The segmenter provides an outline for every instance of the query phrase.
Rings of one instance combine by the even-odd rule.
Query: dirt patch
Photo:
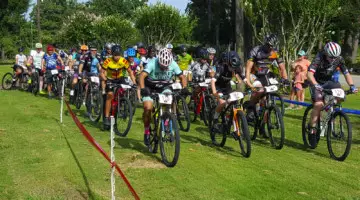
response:
[[[297,192],[297,194],[308,196],[308,193],[304,192]]]
[[[159,161],[152,158],[145,158],[145,155],[138,153],[134,153],[136,154],[132,154],[131,158],[131,162],[126,164],[125,166],[128,168],[148,168],[155,169],[166,168],[164,164],[160,162]]]
[[[51,131],[47,129],[43,129],[43,132],[49,132]]]

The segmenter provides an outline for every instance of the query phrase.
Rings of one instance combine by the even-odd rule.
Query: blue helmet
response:
[[[127,51],[127,56],[134,57],[136,56],[136,50],[133,48],[128,48]]]

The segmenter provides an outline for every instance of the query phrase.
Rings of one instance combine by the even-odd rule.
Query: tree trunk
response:
[[[358,46],[359,42],[360,32],[358,32],[354,35],[353,39],[352,50],[352,54],[351,59],[353,64],[356,63],[357,56],[358,52],[359,44]]]
[[[235,32],[236,50],[240,56],[241,60],[244,60],[245,55],[244,54],[244,13],[242,8],[241,7],[241,0],[233,0],[235,5]]]
[[[5,49],[3,48],[1,48],[1,59],[4,60],[5,60]]]
[[[216,36],[215,34],[216,39],[216,43],[217,49],[220,49],[219,34],[219,24],[216,25],[216,31],[215,29],[216,32]]]
[[[351,56],[352,52],[353,41],[352,36],[349,31],[345,31],[345,35],[344,40],[345,40],[344,45],[342,49],[343,49],[343,54],[345,58],[347,58]]]
[[[40,1],[42,0],[37,0],[37,23],[38,35],[38,39],[40,43],[42,43],[41,34],[40,18]]]

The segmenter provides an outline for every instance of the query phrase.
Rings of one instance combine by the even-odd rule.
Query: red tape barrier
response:
[[[75,123],[80,130],[90,143],[100,152],[111,165],[111,166],[115,166],[116,169],[119,173],[121,177],[126,184],[128,188],[136,200],[138,200],[140,199],[136,192],[133,188],[128,180],[116,162],[111,162],[111,160],[107,153],[103,150],[103,149],[95,140],[82,124],[73,112],[69,105],[69,104],[65,99],[65,101],[67,108],[71,115]]]

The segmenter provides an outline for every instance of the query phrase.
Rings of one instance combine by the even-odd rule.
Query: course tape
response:
[[[305,106],[307,107],[311,105],[312,105],[312,104],[304,102],[293,101],[291,100],[283,99],[283,101],[289,103],[297,105]],[[342,108],[342,112],[343,111],[346,113],[358,115],[360,115],[360,110],[355,110],[344,108]]]
[[[133,188],[128,180],[116,162],[111,162],[111,160],[107,153],[103,150],[103,149],[95,140],[91,135],[81,123],[74,113],[70,107],[69,103],[65,100],[66,105],[68,110],[72,117],[75,123],[80,130],[90,143],[100,152],[111,165],[113,167],[114,165],[116,169],[119,173],[121,177],[126,184],[128,188],[136,200],[138,200],[140,199],[136,192]]]

